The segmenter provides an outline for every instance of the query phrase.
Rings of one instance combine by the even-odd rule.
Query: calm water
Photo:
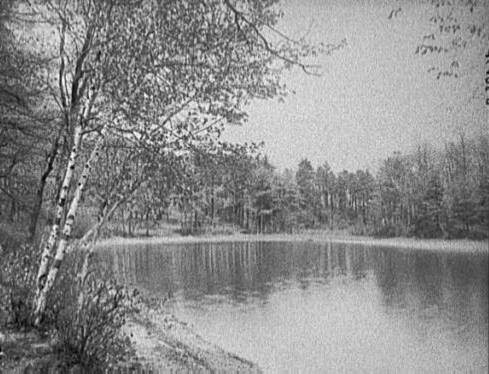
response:
[[[319,372],[373,372],[377,373],[420,372],[438,373],[461,372],[486,373],[488,365],[488,256],[479,254],[445,254],[327,243],[258,242],[254,243],[214,243],[175,245],[117,247],[105,249],[101,255],[119,278],[132,285],[137,285],[162,298],[170,294],[173,300],[167,305],[176,316],[193,324],[198,333],[228,350],[254,361],[266,372]]]

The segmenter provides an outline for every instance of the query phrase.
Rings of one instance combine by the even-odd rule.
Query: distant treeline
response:
[[[368,170],[333,172],[327,162],[315,169],[309,160],[303,159],[296,170],[277,171],[265,157],[256,156],[245,147],[228,147],[226,151],[211,155],[196,154],[185,192],[173,195],[172,202],[183,215],[182,226],[184,231],[193,232],[217,223],[231,223],[248,232],[258,233],[289,232],[310,228],[350,229],[353,234],[387,236],[412,236],[426,238],[488,238],[489,227],[489,136],[481,136],[469,140],[461,134],[457,140],[448,144],[442,149],[436,149],[426,144],[418,147],[416,153],[404,155],[396,153],[383,161],[376,175],[372,175]]]

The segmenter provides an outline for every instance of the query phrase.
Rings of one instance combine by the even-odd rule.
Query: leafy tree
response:
[[[423,194],[418,209],[417,218],[415,224],[415,235],[418,237],[440,237],[442,233],[441,227],[442,213],[443,188],[442,187],[439,175],[435,172],[429,178],[426,189]]]
[[[308,226],[314,225],[315,218],[319,213],[317,210],[317,197],[315,181],[315,172],[309,160],[304,159],[299,163],[296,175],[296,183],[298,187],[299,197],[299,206],[302,211],[304,224]]]
[[[310,53],[311,49],[301,43],[297,44],[282,39],[279,43],[271,43],[263,34],[264,28],[273,28],[281,15],[272,1],[265,3],[252,1],[164,2],[123,2],[108,0],[99,2],[83,1],[73,3],[37,1],[26,4],[33,13],[33,20],[47,22],[46,33],[55,33],[54,44],[51,49],[55,62],[48,88],[58,104],[61,122],[65,130],[70,148],[50,236],[44,249],[38,276],[35,312],[38,324],[45,307],[47,293],[52,287],[65,253],[84,188],[103,147],[105,136],[119,136],[140,145],[147,144],[177,150],[182,149],[194,142],[196,133],[208,133],[214,124],[224,121],[231,123],[241,122],[246,116],[242,106],[254,98],[269,98],[285,93],[280,81],[280,71],[295,64],[307,69],[299,60]],[[87,143],[94,145],[81,165],[79,154]],[[70,188],[77,173],[78,182],[74,191]],[[69,194],[73,194],[68,207]]]
[[[359,209],[358,214],[360,214],[362,218],[363,224],[367,225],[368,221],[369,212],[368,210],[373,197],[373,195],[375,188],[375,180],[368,170],[365,171],[359,170],[356,173],[356,175],[358,186]]]
[[[320,214],[320,220],[327,223],[330,222],[332,225],[333,202],[334,180],[335,176],[327,162],[326,161],[323,165],[318,167],[316,171],[316,184],[320,195],[319,200],[320,198],[321,206],[322,210]]]
[[[272,186],[273,180],[273,166],[269,163],[267,158],[266,157],[258,160],[258,166],[254,174],[253,186],[253,199],[252,204],[255,213],[255,217],[256,232],[263,233],[267,231],[267,226],[270,226],[273,213],[273,203],[274,203]]]

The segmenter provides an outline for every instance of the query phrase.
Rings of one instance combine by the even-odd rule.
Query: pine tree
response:
[[[425,190],[421,200],[415,225],[415,236],[429,238],[438,237],[442,234],[441,223],[443,208],[443,189],[439,174],[435,172],[433,172],[429,179]]]

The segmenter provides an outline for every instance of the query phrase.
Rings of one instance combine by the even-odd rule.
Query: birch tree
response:
[[[209,125],[217,122],[238,123],[247,118],[243,106],[254,98],[269,98],[286,94],[280,79],[281,70],[296,65],[307,71],[313,67],[301,63],[301,59],[316,51],[301,43],[280,37],[273,42],[264,37],[264,29],[276,33],[275,26],[281,14],[274,1],[228,1],[216,0],[203,2],[171,1],[113,1],[40,1],[27,4],[37,16],[50,26],[47,30],[52,34],[53,48],[57,53],[51,76],[50,91],[58,104],[60,117],[70,148],[57,204],[54,222],[42,253],[37,280],[37,292],[34,309],[36,324],[40,324],[46,304],[46,296],[53,286],[59,269],[62,264],[84,188],[104,144],[104,138],[108,136],[120,137],[135,143],[170,149],[181,148],[193,140],[196,133],[210,131]],[[88,143],[94,147],[81,157],[80,152]]]

